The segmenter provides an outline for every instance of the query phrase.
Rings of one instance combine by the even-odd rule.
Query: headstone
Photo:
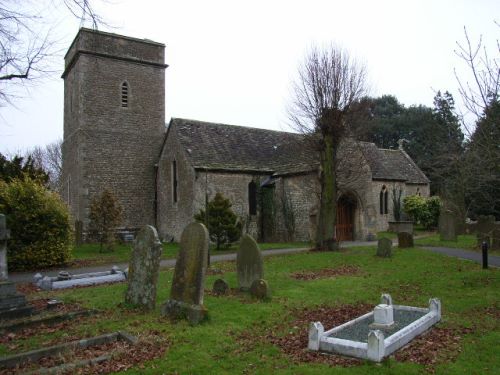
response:
[[[6,216],[0,213],[0,320],[14,318],[31,314],[33,309],[31,306],[27,305],[25,296],[17,292],[16,288],[14,283],[8,281],[7,247],[7,241],[10,237],[10,232],[6,226]]]
[[[214,282],[212,291],[214,295],[220,296],[221,295],[227,295],[229,292],[229,286],[227,282],[225,280],[221,279],[218,279]]]
[[[388,238],[382,238],[378,240],[377,252],[376,255],[380,257],[391,257],[392,255],[392,240]]]
[[[271,298],[271,294],[269,286],[266,280],[262,279],[257,279],[259,280],[254,280],[250,288],[250,293],[252,296],[262,300],[267,300]]]
[[[155,308],[156,298],[157,282],[162,251],[162,247],[158,237],[157,231],[154,227],[147,225],[140,230],[135,240],[128,270],[128,286],[125,297],[125,301],[132,305],[139,306],[147,310],[151,310]]]
[[[186,318],[192,324],[197,324],[206,318],[207,312],[203,304],[204,285],[207,262],[209,238],[207,229],[203,224],[197,223],[192,223],[185,228],[181,236],[180,249],[176,263],[170,295],[170,299],[163,304],[161,308],[161,315],[169,317],[173,319]]]
[[[409,248],[414,247],[414,243],[413,236],[411,233],[405,232],[402,232],[398,233],[398,247],[401,248]]]
[[[493,238],[495,230],[495,217],[492,215],[484,216],[486,215],[482,215],[478,217],[476,228],[477,234],[478,247],[480,248],[484,240],[488,243],[488,248],[491,248]]]
[[[238,285],[241,290],[248,291],[255,280],[263,279],[263,260],[262,255],[258,246],[254,239],[250,235],[246,234],[242,236],[237,254],[237,260],[236,258],[237,267]]]
[[[439,226],[440,239],[443,241],[457,241],[457,234],[456,221],[457,223],[456,215],[451,210],[443,208],[440,213],[438,226]]]

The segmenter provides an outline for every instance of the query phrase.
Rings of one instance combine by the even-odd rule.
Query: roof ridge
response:
[[[238,125],[224,123],[216,122],[212,122],[193,119],[175,117],[171,117],[171,121],[178,120],[188,123],[197,123],[207,125],[219,126],[223,127],[240,128],[261,131],[278,133],[282,134],[301,135],[305,134],[299,133],[295,133],[286,131],[271,129],[254,127],[250,126]]]

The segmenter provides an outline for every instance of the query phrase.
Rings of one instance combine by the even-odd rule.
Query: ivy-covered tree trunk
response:
[[[329,134],[324,136],[324,144],[320,152],[321,173],[320,175],[321,193],[320,198],[319,217],[316,236],[316,250],[326,250],[331,251],[338,250],[338,244],[336,240],[335,225],[336,227],[336,203],[337,191],[336,160],[337,146],[335,141],[333,135]]]

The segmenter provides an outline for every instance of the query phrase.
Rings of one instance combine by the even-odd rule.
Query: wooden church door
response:
[[[354,218],[355,204],[350,198],[343,196],[337,201],[337,214],[336,235],[338,241],[350,241],[354,240]]]

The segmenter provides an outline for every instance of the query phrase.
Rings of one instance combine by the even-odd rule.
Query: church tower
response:
[[[147,224],[155,225],[155,165],[158,159],[165,129],[165,81],[164,44],[98,31],[81,28],[65,56],[64,85],[64,121],[62,189],[62,196],[69,206],[74,219],[82,221],[87,228],[90,202],[106,188],[111,189],[123,207],[123,226],[138,227]]]

